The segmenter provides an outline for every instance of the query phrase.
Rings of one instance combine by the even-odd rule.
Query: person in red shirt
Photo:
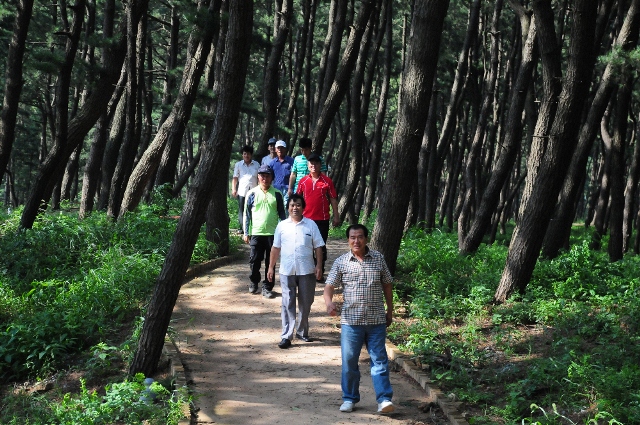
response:
[[[295,192],[303,195],[306,205],[304,212],[305,217],[314,221],[318,227],[325,244],[323,248],[323,259],[322,270],[324,276],[325,265],[327,256],[326,245],[330,224],[330,206],[333,213],[333,218],[332,222],[335,228],[341,225],[338,209],[338,205],[336,189],[331,179],[321,172],[321,157],[317,154],[313,153],[308,156],[307,162],[309,174],[301,179]],[[324,277],[317,281],[324,282]]]

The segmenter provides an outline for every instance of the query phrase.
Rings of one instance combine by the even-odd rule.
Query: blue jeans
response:
[[[392,399],[393,393],[389,377],[388,359],[385,346],[386,334],[386,325],[349,325],[341,324],[341,333],[342,373],[341,383],[343,395],[343,401],[350,401],[356,404],[360,399],[359,387],[360,375],[358,364],[359,357],[363,344],[366,344],[367,350],[370,356],[371,375],[377,403]]]

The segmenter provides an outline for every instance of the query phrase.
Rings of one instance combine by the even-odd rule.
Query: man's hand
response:
[[[316,266],[315,271],[315,276],[318,281],[319,281],[322,279],[323,273],[321,265],[319,266],[320,267]],[[320,264],[321,262],[322,261],[317,262]]]
[[[342,223],[340,220],[341,219],[337,216],[334,216],[333,219],[333,223],[332,223],[334,228],[340,227]]]
[[[335,305],[332,301],[327,303],[326,304],[326,309],[329,316],[337,316],[337,310]]]
[[[386,325],[387,327],[390,326],[393,320],[393,314],[392,310],[387,310],[386,315]]]
[[[273,282],[274,281],[275,273],[274,267],[270,266],[267,273],[267,279],[269,282]]]
[[[243,241],[248,244],[249,242],[249,236],[247,235],[243,235]]]
[[[232,192],[232,197],[235,198],[237,197],[237,191],[235,188]]]

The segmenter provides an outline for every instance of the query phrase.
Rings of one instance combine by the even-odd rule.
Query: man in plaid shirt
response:
[[[392,278],[383,256],[378,252],[367,247],[368,230],[364,225],[355,224],[348,227],[346,232],[351,252],[342,255],[335,261],[327,278],[324,293],[324,298],[328,315],[337,316],[336,306],[333,302],[334,287],[342,286],[344,301],[341,314],[342,392],[343,403],[339,410],[345,412],[351,412],[355,403],[360,401],[359,387],[360,375],[358,365],[359,355],[365,342],[370,356],[371,374],[379,413],[391,413],[396,409],[391,401],[393,392],[389,378],[388,359],[385,346],[386,336],[386,327],[391,324],[393,311]]]

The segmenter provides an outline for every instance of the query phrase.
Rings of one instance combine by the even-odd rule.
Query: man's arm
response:
[[[293,192],[293,191],[295,184],[297,174],[296,172],[292,170],[290,174],[289,180],[288,193],[288,194],[290,197]]]
[[[275,193],[277,209],[278,216],[280,220],[284,220],[286,219],[286,215],[284,203],[284,199],[282,193],[278,190],[277,189]]]
[[[327,284],[325,286],[323,295],[328,315],[333,316],[337,316],[337,312],[336,307],[332,300],[334,292],[334,288],[333,285]]]
[[[232,180],[232,197],[237,197],[237,193],[239,180],[238,177],[234,176]]]
[[[252,212],[253,204],[255,196],[251,191],[245,199],[244,213],[245,215],[243,222],[244,226],[244,232],[243,239],[245,243],[249,243],[249,230],[251,222],[252,216]]]
[[[315,248],[316,263],[315,270],[315,275],[317,280],[321,280],[323,275],[322,267],[323,257],[323,252],[322,247],[319,247]]]
[[[341,224],[339,213],[338,204],[337,198],[334,198],[330,197],[329,199],[331,206],[333,214],[333,226],[338,228]]]
[[[393,315],[393,301],[392,284],[388,283],[389,284],[382,284],[382,288],[385,300],[386,306],[386,326],[388,327],[392,323]]]
[[[272,246],[269,259],[270,259],[270,263],[269,268],[267,274],[267,280],[270,282],[274,282],[275,274],[275,266],[276,262],[275,259],[278,259],[280,255],[281,249],[274,246]]]

